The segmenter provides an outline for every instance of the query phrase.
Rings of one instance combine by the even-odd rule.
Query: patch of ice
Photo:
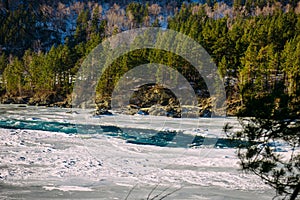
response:
[[[53,190],[58,190],[66,192],[67,191],[83,191],[87,192],[89,191],[93,191],[93,189],[85,187],[75,186],[60,186],[56,187],[52,186],[44,186],[42,187],[46,190],[52,191]]]

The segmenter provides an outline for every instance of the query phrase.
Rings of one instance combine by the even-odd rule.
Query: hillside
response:
[[[296,1],[243,1],[205,2],[195,1],[191,2],[173,1],[145,1],[134,2],[125,0],[120,2],[108,1],[35,1],[28,0],[18,1],[2,0],[0,4],[0,50],[1,98],[2,103],[27,103],[33,105],[70,106],[70,97],[75,79],[76,73],[84,59],[94,47],[107,38],[123,31],[140,27],[157,27],[168,28],[186,34],[201,44],[213,58],[225,83],[228,105],[229,114],[235,114],[238,108],[248,103],[251,99],[271,94],[275,96],[280,94],[295,95],[299,91],[300,25],[300,4]],[[101,80],[97,88],[97,103],[109,107],[110,95],[120,76],[133,67],[143,63],[154,62],[168,65],[182,73],[193,85],[194,91],[199,91],[199,105],[209,102],[206,87],[200,75],[195,74],[189,63],[170,53],[166,53],[161,57],[159,51],[141,50],[122,56],[113,63],[110,70]],[[150,99],[143,99],[143,105],[132,101],[136,106],[141,107],[145,104],[167,104],[161,98],[151,99],[153,95],[149,95]],[[177,62],[168,62],[173,59]],[[150,86],[149,93],[153,91]],[[143,52],[144,58],[140,57]],[[209,105],[204,106],[209,109]]]

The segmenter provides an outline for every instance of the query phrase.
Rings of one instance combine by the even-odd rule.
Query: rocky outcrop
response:
[[[149,91],[144,88],[140,93],[135,93],[129,101],[131,104],[114,111],[120,113],[130,115],[136,115],[134,114],[144,115],[165,116],[177,118],[183,117],[188,118],[202,117],[221,116],[225,114],[223,109],[213,109],[211,105],[214,105],[214,98],[198,98],[198,104],[194,106],[186,105],[180,105],[178,101],[170,91],[160,88],[152,87],[148,87]],[[68,95],[67,97],[53,93],[46,93],[44,94],[37,94],[32,97],[24,96],[20,97],[4,96],[0,99],[2,104],[24,104],[41,106],[60,107],[72,107],[72,96]],[[90,108],[94,109],[96,107],[94,114],[97,115],[108,115],[112,114],[107,110],[111,109],[110,103],[111,99],[107,98],[99,100],[93,101],[84,102],[79,105],[82,108]],[[242,104],[240,100],[231,100],[226,103],[226,116],[236,116],[238,111]]]
[[[68,97],[61,96],[63,95],[58,95],[54,93],[46,93],[42,94],[36,94],[33,96],[20,96],[22,97],[5,96],[1,97],[1,103],[4,104],[23,104],[39,106],[44,106],[55,107],[53,106],[62,107],[71,107],[72,104],[71,95],[66,96]]]
[[[212,113],[212,98],[199,98],[199,104],[194,106],[188,105],[181,105],[174,95],[170,90],[157,86],[147,85],[134,92],[130,100],[129,99],[130,104],[124,107],[121,107],[116,110],[116,112],[129,115],[136,115],[134,114],[144,115],[165,116],[177,118],[182,117],[186,118],[207,117],[211,117]],[[104,99],[96,101],[96,113],[100,114],[110,109],[110,99]]]
[[[15,97],[5,96],[1,98],[1,103],[4,104],[27,104],[29,100],[29,97]]]
[[[63,101],[56,102],[52,104],[48,105],[52,107],[53,106],[57,107],[70,108],[72,107],[72,97],[73,96],[69,95],[67,97],[63,99]]]
[[[227,102],[227,107],[226,105],[227,109],[226,110],[227,116],[236,116],[241,108],[242,108],[242,101],[238,99],[239,100],[231,100]]]
[[[53,105],[58,102],[63,102],[65,98],[64,97],[60,95],[56,95],[55,93],[45,93],[41,94],[36,94],[32,97],[29,99],[28,104],[31,105],[44,106],[48,106]]]

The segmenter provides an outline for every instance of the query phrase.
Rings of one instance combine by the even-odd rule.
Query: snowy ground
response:
[[[262,199],[269,199],[273,194],[271,190],[254,176],[240,172],[238,166],[238,161],[235,156],[235,149],[188,149],[148,146],[142,146],[124,143],[122,140],[100,136],[96,138],[82,138],[78,136],[69,136],[65,134],[40,131],[12,130],[0,129],[0,178],[2,185],[0,196],[5,199],[23,198],[28,199],[36,199],[45,198],[49,199],[62,198],[107,199],[124,199],[130,189],[136,185],[130,199],[146,198],[147,194],[158,184],[157,191],[170,187],[169,192],[180,187],[179,191],[173,194],[171,199],[253,199],[254,195]]]
[[[270,199],[274,196],[274,192],[256,177],[250,174],[246,174],[239,170],[238,160],[235,155],[235,149],[197,148],[199,149],[162,147],[130,144],[120,139],[99,134],[93,135],[71,135],[55,132],[12,129],[0,129],[0,199],[125,199],[131,189],[128,199],[146,199],[149,194],[153,197],[161,193],[160,197],[173,191],[178,190],[165,199]],[[1,117],[18,117],[31,118],[36,117],[33,110],[20,113],[21,108],[7,109],[3,107]],[[65,111],[45,108],[45,114],[38,113],[39,117],[45,120],[55,120],[65,121]],[[188,120],[180,125],[188,127],[190,121]],[[126,124],[125,120],[118,124]],[[46,113],[50,116],[45,117]]]

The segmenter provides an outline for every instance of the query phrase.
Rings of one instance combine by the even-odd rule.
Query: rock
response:
[[[199,117],[200,109],[199,107],[195,106],[182,106],[181,115],[182,117],[187,118],[195,118]]]
[[[233,100],[229,100],[227,101],[226,112],[227,116],[236,116],[239,111],[242,107],[242,101],[240,99],[236,100],[235,100],[231,99]]]
[[[181,112],[176,111],[174,110],[170,110],[172,111],[168,111],[167,114],[168,117],[177,118],[181,118]]]
[[[64,100],[63,101],[59,101],[49,105],[51,107],[53,107],[58,106],[56,107],[71,108],[72,106],[72,95],[67,95],[67,97],[65,98],[60,98]]]
[[[1,103],[6,104],[27,104],[28,100],[29,102],[29,97],[13,97],[5,96],[1,99]]]
[[[70,166],[72,166],[76,164],[75,160],[71,160],[68,164]]]
[[[149,110],[149,114],[151,115],[158,116],[167,116],[168,112],[167,114],[166,107],[155,105],[153,106],[151,106]]]
[[[133,115],[137,113],[139,111],[135,109],[127,109],[121,113],[128,115]]]
[[[129,104],[127,107],[127,108],[132,109],[136,109],[136,110],[140,109],[140,107],[136,105],[132,104]]]
[[[139,115],[149,115],[149,113],[145,111],[141,110],[140,110],[136,113]]]
[[[25,161],[26,158],[22,156],[18,158],[20,159],[18,160]]]
[[[96,110],[95,113],[95,115],[112,115],[112,113],[110,111],[102,109],[98,110]]]
[[[203,117],[204,117],[208,118],[212,116],[212,112],[209,110],[204,110],[203,113]]]
[[[79,114],[79,112],[71,110],[70,111],[66,111],[67,114]]]
[[[98,161],[98,166],[102,166],[104,164],[100,161]]]
[[[10,104],[14,103],[14,100],[13,99],[8,97],[5,97],[1,99],[1,103],[4,104]]]
[[[28,107],[25,105],[20,105],[17,107],[22,108]]]
[[[59,102],[64,101],[65,98],[64,97],[53,92],[48,92],[50,93],[45,93],[41,94],[37,93],[35,95],[29,99],[28,103],[29,105],[44,106],[48,106],[55,103]]]
[[[127,108],[122,109],[121,113],[123,114],[132,115],[137,114],[140,109],[140,107],[133,104],[130,104],[125,107]]]
[[[96,103],[96,108],[97,110],[101,110],[102,109],[107,110],[111,108],[109,104],[110,100],[109,100],[103,99],[105,100],[97,100]]]
[[[66,97],[62,95],[57,94],[54,92],[50,92],[48,93],[37,93],[33,96],[15,96],[17,97],[11,96],[2,96],[0,102],[4,104],[23,104],[41,106],[47,106],[54,107],[52,106],[65,107],[71,107],[72,103],[72,99],[70,94]],[[18,107],[24,107],[27,105],[21,105]]]

